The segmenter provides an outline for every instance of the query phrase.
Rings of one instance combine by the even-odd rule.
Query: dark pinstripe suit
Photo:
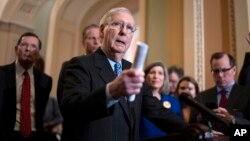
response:
[[[106,105],[106,99],[105,88],[107,83],[111,81],[116,77],[105,55],[101,49],[99,49],[94,53],[87,56],[83,56],[72,59],[69,66],[68,66],[66,74],[61,106],[61,110],[64,117],[64,129],[62,137],[62,141],[123,141],[136,140],[138,132],[139,120],[141,112],[147,116],[166,131],[171,132],[176,132],[182,130],[185,125],[181,119],[164,108],[162,106],[158,100],[154,98],[145,85],[142,89],[142,93],[136,96],[135,102],[130,103],[131,108],[130,109],[125,98],[120,98],[119,102],[108,108]],[[132,65],[128,61],[122,60],[123,69],[128,69]]]

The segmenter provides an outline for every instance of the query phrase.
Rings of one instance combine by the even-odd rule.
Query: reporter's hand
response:
[[[213,134],[214,137],[221,136],[225,135],[221,132],[214,130],[212,130]]]
[[[233,117],[225,108],[219,107],[218,108],[213,110],[216,114],[218,116],[225,120],[226,122],[231,123],[232,123]]]
[[[109,89],[110,95],[114,98],[118,99],[120,97],[125,96],[129,96],[135,94],[139,94],[142,86],[143,86],[144,78],[144,72],[141,70],[137,70],[133,68],[132,68],[128,70],[124,70],[120,76],[119,76],[111,82],[110,81]]]

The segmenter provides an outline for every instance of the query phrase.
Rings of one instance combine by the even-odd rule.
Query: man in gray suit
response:
[[[85,56],[78,57],[71,60],[67,70],[65,80],[61,105],[61,109],[64,119],[64,128],[62,136],[62,141],[134,141],[138,139],[138,129],[141,112],[162,129],[168,133],[179,132],[185,127],[184,121],[174,114],[162,106],[162,104],[155,98],[144,83],[144,73],[142,70],[138,70],[131,68],[131,63],[122,58],[129,47],[136,29],[135,22],[129,10],[121,7],[109,10],[103,17],[100,22],[100,33],[102,40],[102,46],[95,53]],[[116,66],[113,66],[119,62],[122,67],[122,72],[118,77],[114,71]],[[136,93],[136,97],[133,102],[129,102],[127,97]]]

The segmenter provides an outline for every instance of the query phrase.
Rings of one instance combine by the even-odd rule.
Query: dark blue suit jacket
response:
[[[1,118],[1,128],[3,128],[2,134],[4,135],[6,139],[10,139],[8,138],[13,135],[15,125],[16,117],[16,80],[15,63],[10,64],[0,67],[0,70],[4,71],[5,75],[5,81],[4,79],[5,84],[4,91],[2,109],[2,114],[3,118]],[[35,94],[35,123],[36,131],[39,132],[43,132],[43,117],[45,109],[51,89],[52,85],[52,78],[49,76],[35,69],[34,70]]]

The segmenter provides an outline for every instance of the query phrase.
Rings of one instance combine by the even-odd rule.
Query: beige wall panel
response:
[[[0,40],[1,38],[0,45],[1,43],[0,52],[0,65],[2,65],[6,64],[7,60],[6,61],[7,57],[7,48],[6,48],[8,45],[8,33],[4,31],[0,31]]]
[[[146,36],[146,41],[149,45],[149,50],[147,59],[147,63],[150,63],[157,60],[162,60],[160,61],[166,62],[167,59],[168,61],[167,52],[167,47],[166,49],[167,42],[166,44],[167,31],[166,27],[167,23],[166,17],[167,17],[166,5],[166,1],[164,0],[156,0],[158,1],[152,0],[147,0],[146,7],[146,16],[147,14],[146,21],[146,27],[145,25],[146,31],[145,30]]]
[[[205,80],[206,80],[205,84],[205,88],[208,88],[214,86],[214,83],[212,77],[210,65],[209,61],[212,54],[213,53],[218,51],[222,51],[222,30],[221,11],[221,4],[219,0],[204,0],[204,17],[205,43]]]
[[[17,24],[12,23],[8,23],[0,21],[0,45],[1,43],[0,52],[0,65],[4,65],[10,63],[12,63],[15,59],[15,52],[14,48],[20,35],[24,33],[25,32],[30,31],[32,30],[26,27],[22,26],[21,26]]]
[[[64,61],[68,60],[72,57],[74,53],[74,49],[72,47],[74,46],[74,42],[75,38],[76,37],[74,33],[67,31],[63,30],[57,33],[59,34],[55,37],[59,37],[55,40],[58,41],[54,44],[56,45],[53,49],[53,53],[51,61],[51,75],[53,79],[53,86],[51,94],[51,96],[55,96],[56,95],[56,91],[58,78],[60,72],[61,66]]]
[[[189,75],[194,77],[195,75],[195,69],[194,62],[195,62],[194,48],[195,44],[194,46],[194,5],[193,0],[184,0],[184,26],[183,24],[184,28],[183,30],[184,34],[183,53],[183,62],[184,60],[183,68],[185,72],[185,75]]]
[[[184,38],[183,31],[183,0],[168,0],[166,9],[167,11],[167,25],[166,23],[167,29],[167,53],[167,60],[166,60],[169,66],[172,65],[177,65],[181,67],[183,67],[183,41],[184,43],[183,36]]]
[[[236,59],[238,74],[243,64],[244,59],[245,55],[245,52],[250,52],[250,47],[245,39],[245,38],[249,31],[248,26],[249,26],[248,19],[245,17],[248,17],[247,8],[248,10],[247,4],[247,0],[240,0],[242,1],[235,0],[234,3],[235,10],[234,8],[235,14],[235,38],[236,42],[235,45],[236,55]]]

